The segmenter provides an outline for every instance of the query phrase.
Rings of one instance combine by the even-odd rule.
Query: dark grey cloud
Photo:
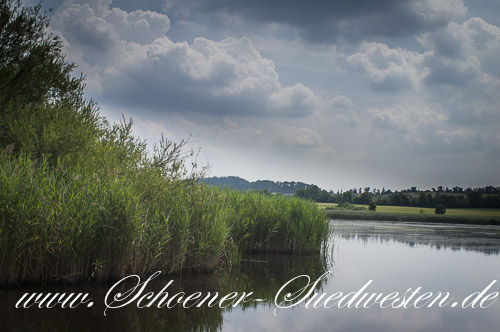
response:
[[[303,117],[310,114],[318,108],[322,101],[312,90],[300,83],[289,86],[283,86],[275,69],[273,61],[260,55],[248,38],[226,38],[220,41],[215,41],[205,38],[196,38],[192,43],[171,41],[166,35],[171,25],[167,15],[156,12],[138,10],[130,12],[111,7],[111,0],[67,0],[55,13],[52,20],[52,29],[64,39],[66,50],[74,61],[81,65],[91,83],[90,88],[99,95],[101,100],[109,104],[147,109],[158,112],[202,113],[214,115]]]
[[[251,1],[237,0],[170,0],[166,6],[172,10],[183,9],[178,12],[190,13],[197,12],[213,16],[233,15],[245,19],[250,19],[260,23],[279,23],[297,28],[303,37],[309,41],[316,42],[329,42],[334,40],[343,39],[349,41],[359,41],[371,36],[379,36],[398,37],[417,34],[445,26],[452,20],[463,18],[467,12],[461,0],[424,1],[418,0],[381,0],[325,1],[321,0],[301,1],[279,0],[274,1],[260,0]]]
[[[104,101],[111,101],[115,104],[127,107],[144,108],[158,112],[201,113],[217,116],[239,116],[262,117],[274,116],[301,117],[310,114],[316,106],[317,98],[310,89],[300,84],[290,87],[282,87],[271,63],[257,54],[246,59],[238,59],[239,55],[249,56],[241,48],[254,48],[248,40],[227,39],[218,43],[204,39],[196,39],[192,46],[185,43],[175,43],[166,39],[149,46],[146,52],[138,52],[134,67],[116,63],[113,75],[102,75],[105,87]],[[208,52],[205,48],[212,48]]]

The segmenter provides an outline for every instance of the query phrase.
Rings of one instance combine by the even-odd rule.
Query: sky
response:
[[[349,1],[239,0],[89,0],[46,0],[42,6],[52,9],[50,30],[61,37],[67,59],[79,65],[74,74],[86,73],[86,96],[98,102],[102,114],[112,121],[119,121],[122,116],[134,119],[134,134],[152,145],[163,134],[174,141],[190,138],[192,147],[202,149],[197,161],[210,164],[209,176],[239,176],[248,180],[301,181],[336,191],[361,187],[403,189],[413,186],[426,189],[440,185],[470,187],[500,184],[500,0],[353,0]]]

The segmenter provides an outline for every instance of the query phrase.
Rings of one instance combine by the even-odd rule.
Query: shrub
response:
[[[435,206],[435,214],[445,214],[446,212],[446,207],[444,205],[440,204],[439,204]]]
[[[369,210],[372,211],[376,211],[376,203],[373,201],[372,200],[369,204]]]

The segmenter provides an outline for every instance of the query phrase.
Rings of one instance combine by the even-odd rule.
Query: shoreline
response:
[[[493,217],[481,217],[446,215],[413,214],[393,213],[389,213],[369,211],[334,210],[322,210],[328,218],[336,220],[341,219],[347,220],[374,221],[387,221],[410,222],[435,223],[438,224],[442,223],[459,224],[488,225],[500,225],[500,219]]]

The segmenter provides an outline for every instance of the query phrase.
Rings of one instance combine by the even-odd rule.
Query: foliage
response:
[[[298,190],[296,196],[312,200],[319,203],[327,203],[346,202],[359,205],[367,205],[372,201],[381,206],[403,206],[412,207],[433,208],[438,204],[442,204],[448,207],[455,208],[500,208],[500,189],[490,186],[474,189],[468,188],[464,190],[458,187],[422,192],[417,191],[416,187],[398,192],[383,189],[382,191],[374,189],[370,192],[368,186],[363,193],[362,188],[356,189],[352,189],[347,191],[334,193],[319,189],[317,186],[312,186],[304,190]]]
[[[78,169],[59,164],[56,168],[50,166],[46,158],[38,161],[23,155],[15,156],[8,150],[0,154],[0,199],[2,211],[0,220],[0,284],[31,282],[47,282],[55,280],[113,280],[127,273],[146,274],[156,270],[175,272],[185,269],[199,271],[213,271],[223,263],[237,264],[243,252],[266,252],[305,253],[318,252],[330,234],[329,224],[325,217],[313,203],[277,195],[268,196],[253,192],[244,193],[232,190],[214,188],[194,182],[165,180],[157,169],[140,168],[133,173],[100,171],[79,173]]]
[[[207,177],[202,179],[201,181],[213,186],[221,187],[222,188],[226,186],[229,188],[244,191],[252,190],[261,191],[266,190],[271,193],[290,194],[294,194],[298,191],[310,187],[311,185],[301,182],[288,181],[278,182],[267,180],[259,180],[252,182],[250,182],[242,178],[234,176],[229,176],[225,177]]]
[[[366,210],[366,208],[364,206],[356,205],[349,203],[346,201],[342,201],[335,206],[328,206],[324,209],[331,210],[344,210],[359,211]]]
[[[435,214],[445,214],[446,212],[446,207],[444,205],[440,204],[438,204],[437,206],[436,204],[435,210]]]
[[[13,144],[16,152],[28,154],[37,159],[46,154],[53,165],[59,158],[76,163],[82,158],[90,153],[89,148],[99,136],[102,123],[95,102],[84,100],[83,93],[84,84],[83,77],[75,78],[71,74],[76,65],[66,61],[62,51],[62,44],[59,38],[46,32],[49,22],[47,15],[41,12],[41,4],[31,8],[24,7],[19,0],[8,0],[0,2],[0,147]]]
[[[83,78],[72,78],[71,73],[75,65],[66,61],[62,51],[62,43],[58,37],[45,33],[50,22],[46,14],[41,12],[41,3],[34,7],[24,7],[20,0],[5,0],[0,3],[0,102],[2,108],[12,102],[30,105],[35,105],[47,99],[54,100],[68,100],[72,98],[81,99]]]
[[[377,207],[375,202],[373,201],[372,200],[369,204],[369,210],[372,211],[376,211],[376,207]]]

